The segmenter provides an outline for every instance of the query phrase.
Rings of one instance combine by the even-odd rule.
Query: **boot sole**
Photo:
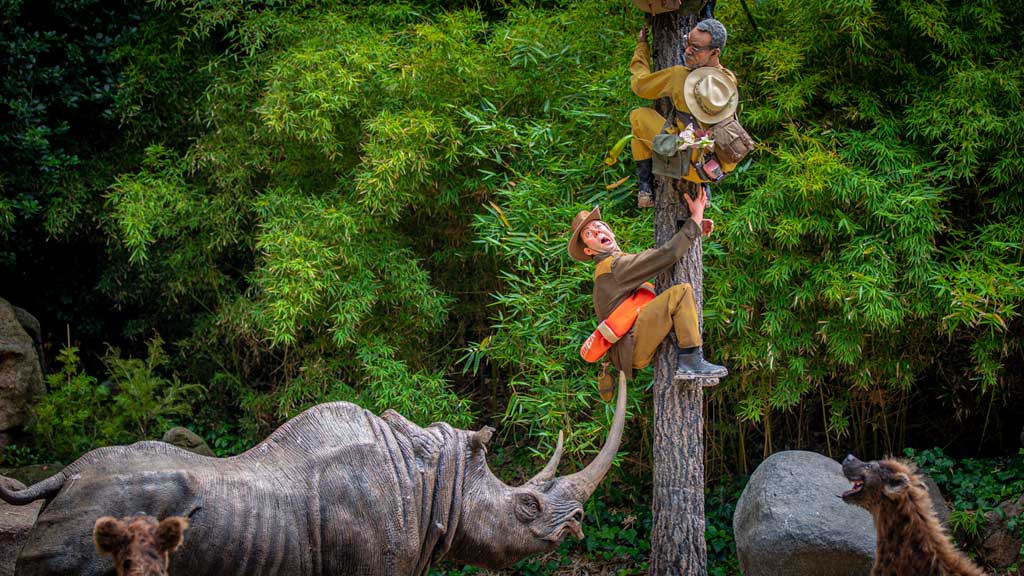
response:
[[[711,378],[722,378],[729,375],[726,369],[725,371],[718,371],[710,373],[688,372],[675,372],[674,378],[677,379]]]

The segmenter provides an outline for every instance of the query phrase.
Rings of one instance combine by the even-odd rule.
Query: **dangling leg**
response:
[[[653,160],[649,158],[645,160],[637,160],[636,163],[637,176],[639,185],[638,191],[637,202],[638,207],[643,208],[650,208],[654,207],[653,172],[652,173],[653,164]]]
[[[637,169],[637,176],[639,181],[637,202],[639,208],[649,208],[654,206],[654,197],[652,163],[652,139],[661,129],[665,122],[664,118],[651,108],[639,108],[631,111],[630,115],[633,137],[631,141],[631,148]]]

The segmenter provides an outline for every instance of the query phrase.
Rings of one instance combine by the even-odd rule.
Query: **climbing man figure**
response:
[[[707,183],[718,181],[735,168],[737,158],[729,153],[722,154],[720,149],[733,146],[714,137],[712,127],[734,117],[739,102],[736,76],[720,64],[719,57],[728,37],[722,22],[710,18],[698,22],[685,38],[684,65],[673,66],[651,73],[650,50],[646,28],[641,29],[635,51],[629,66],[632,91],[643,99],[670,97],[674,109],[668,120],[649,107],[634,109],[630,114],[633,137],[631,147],[639,179],[638,204],[641,208],[654,206],[653,177],[655,173],[700,184],[708,193]],[[681,137],[673,140],[668,151],[655,146],[655,137],[660,134],[675,134]],[[753,143],[747,135],[742,145],[752,147]],[[652,156],[662,164],[654,164]]]
[[[643,368],[650,364],[662,340],[673,330],[680,348],[675,379],[718,378],[728,375],[727,368],[704,361],[701,349],[702,342],[692,287],[686,283],[673,286],[653,298],[645,297],[644,292],[653,293],[653,286],[647,285],[648,280],[671,269],[684,255],[700,234],[710,235],[714,227],[713,221],[703,217],[707,199],[702,189],[696,200],[684,194],[691,216],[669,241],[658,247],[635,254],[622,252],[610,227],[602,221],[599,206],[590,211],[580,211],[573,220],[568,250],[572,258],[582,262],[595,261],[593,296],[594,312],[603,323],[580,352],[587,360],[596,361],[596,357],[588,358],[590,344],[595,338],[605,344],[610,362],[630,379],[633,368]]]

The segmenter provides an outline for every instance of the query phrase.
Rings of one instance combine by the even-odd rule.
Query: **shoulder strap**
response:
[[[673,105],[672,109],[659,133],[660,134],[665,134],[670,126],[674,123],[676,116],[677,111]]]
[[[688,125],[692,124],[695,129],[700,129],[700,125],[695,118],[689,111],[684,113],[684,120]]]

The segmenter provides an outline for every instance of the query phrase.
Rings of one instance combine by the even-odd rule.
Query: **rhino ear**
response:
[[[127,528],[121,521],[109,516],[98,518],[94,526],[94,542],[97,552],[101,555],[113,555],[127,544],[129,540]]]
[[[170,552],[175,550],[180,546],[183,541],[183,533],[188,527],[188,522],[185,518],[174,516],[162,520],[157,527],[155,537],[157,550],[160,552]]]
[[[481,450],[486,453],[487,451],[487,447],[491,440],[495,429],[489,426],[485,426],[472,434],[469,439],[469,443],[472,450]]]

